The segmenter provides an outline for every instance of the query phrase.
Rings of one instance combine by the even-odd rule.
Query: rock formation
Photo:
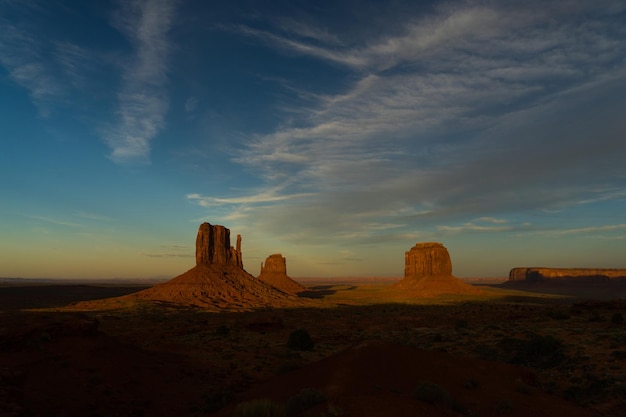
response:
[[[480,290],[470,285],[463,282],[452,275],[452,266],[450,257],[448,251],[441,243],[433,242],[427,242],[423,243],[418,243],[405,253],[405,277],[399,282],[394,285],[394,288],[409,292],[414,295],[423,297],[434,296],[442,294],[480,294]]]
[[[550,282],[568,282],[591,283],[605,283],[622,281],[626,281],[626,269],[611,269],[589,268],[565,268],[521,267],[511,269],[509,276],[509,283],[527,283]]]
[[[79,303],[78,308],[96,309],[125,308],[137,303],[147,302],[180,306],[188,306],[219,310],[246,310],[262,307],[286,307],[304,305],[306,301],[254,277],[243,269],[241,246],[241,236],[238,235],[235,249],[230,246],[230,230],[224,226],[202,223],[199,228],[196,240],[196,266],[169,281],[139,292],[121,297],[93,302]]]
[[[286,258],[279,254],[272,254],[266,259],[265,264],[261,263],[261,270],[258,279],[262,280],[287,293],[296,294],[306,290],[306,288],[288,276],[286,270]]]
[[[196,242],[196,265],[217,265],[221,266],[232,265],[243,269],[241,249],[241,236],[237,234],[237,247],[233,248],[230,244],[230,230],[223,226],[219,225],[212,225],[206,222],[200,225],[197,235]]]
[[[452,275],[452,266],[449,254],[447,250],[441,243],[430,242],[418,243],[413,247],[409,251],[405,252],[405,277],[441,275]]]

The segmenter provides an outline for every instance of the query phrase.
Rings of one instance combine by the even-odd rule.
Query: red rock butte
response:
[[[301,306],[305,302],[294,295],[280,290],[264,281],[257,279],[243,269],[241,242],[241,235],[237,236],[236,248],[230,245],[230,230],[223,226],[204,223],[199,226],[196,241],[196,266],[171,280],[142,291],[113,299],[102,300],[98,303],[92,302],[80,303],[76,307],[109,308],[118,308],[128,303],[147,302],[176,306],[197,307],[218,310],[247,310],[256,308]]]
[[[286,266],[286,258],[279,254],[272,254],[266,259],[264,264],[261,264],[261,270],[258,279],[262,280],[287,293],[295,294],[308,290],[303,286],[295,281],[287,275]]]
[[[418,243],[405,253],[405,271],[404,278],[392,287],[402,290],[419,297],[429,297],[444,294],[480,294],[482,291],[460,280],[452,275],[452,264],[448,251],[441,243],[435,242]]]

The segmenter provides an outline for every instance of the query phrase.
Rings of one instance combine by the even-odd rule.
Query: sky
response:
[[[0,0],[0,276],[34,278],[169,278],[182,273],[195,265],[195,236],[201,222],[225,225],[233,237],[241,233],[244,268],[255,276],[269,254],[283,253],[291,277],[402,276],[405,252],[418,242],[441,241],[450,251],[454,275],[461,277],[505,277],[511,268],[525,266],[626,268],[626,4],[623,0],[485,1],[264,1],[140,0],[120,1]]]

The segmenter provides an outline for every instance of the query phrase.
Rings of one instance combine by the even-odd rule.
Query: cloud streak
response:
[[[0,64],[6,68],[9,75],[14,82],[27,90],[31,98],[44,116],[49,114],[50,104],[61,101],[65,95],[64,86],[45,52],[47,44],[45,40],[39,38],[28,28],[17,26],[0,17]]]
[[[625,8],[617,2],[556,2],[544,11],[533,4],[491,4],[471,2],[450,3],[419,19],[394,20],[394,30],[350,44],[335,42],[340,36],[306,37],[312,29],[238,27],[239,33],[284,53],[303,55],[351,70],[343,88],[332,94],[317,95],[311,106],[290,112],[297,116],[268,134],[254,136],[233,161],[264,174],[268,189],[290,178],[294,195],[311,190],[316,198],[303,197],[292,204],[254,208],[254,218],[270,230],[279,228],[294,240],[331,231],[348,239],[374,239],[383,232],[367,227],[374,222],[429,228],[435,231],[506,231],[513,227],[503,224],[436,227],[441,223],[534,210],[572,206],[579,201],[597,197],[597,189],[619,189],[625,179],[621,161],[626,157],[626,145],[620,134],[626,127],[618,112],[626,110],[622,94],[625,90],[626,31],[617,17]],[[603,108],[591,104],[597,102],[608,103]],[[209,206],[220,199],[205,200]]]
[[[137,0],[123,4],[114,19],[114,24],[129,40],[133,48],[133,54],[129,63],[123,66],[123,84],[117,96],[119,106],[116,112],[118,119],[115,125],[105,128],[103,133],[106,142],[112,150],[110,158],[117,163],[149,162],[150,144],[164,126],[169,103],[166,87],[167,82],[168,60],[172,47],[168,33],[173,23],[174,15],[174,0]]]

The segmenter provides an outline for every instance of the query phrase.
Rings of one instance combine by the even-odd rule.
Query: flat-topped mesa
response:
[[[450,256],[446,248],[441,243],[435,242],[425,242],[423,243],[418,243],[405,253],[405,278],[412,277],[442,275],[452,275],[452,266]]]
[[[509,282],[525,282],[529,283],[536,282],[554,281],[597,282],[622,281],[626,281],[626,269],[606,268],[554,268],[532,267],[518,267],[510,270],[509,277]]]
[[[261,263],[261,274],[266,273],[275,273],[286,274],[286,258],[279,254],[272,254],[266,259],[265,264]]]
[[[391,287],[400,290],[405,294],[420,297],[435,297],[444,294],[458,294],[469,295],[480,294],[482,291],[462,281],[452,275],[452,266],[450,256],[443,244],[435,242],[418,243],[405,253],[405,277]]]
[[[218,225],[212,225],[205,222],[199,228],[196,240],[196,265],[216,265],[223,266],[230,265],[243,268],[241,249],[241,236],[237,235],[237,249],[230,246],[230,230],[224,226]]]

